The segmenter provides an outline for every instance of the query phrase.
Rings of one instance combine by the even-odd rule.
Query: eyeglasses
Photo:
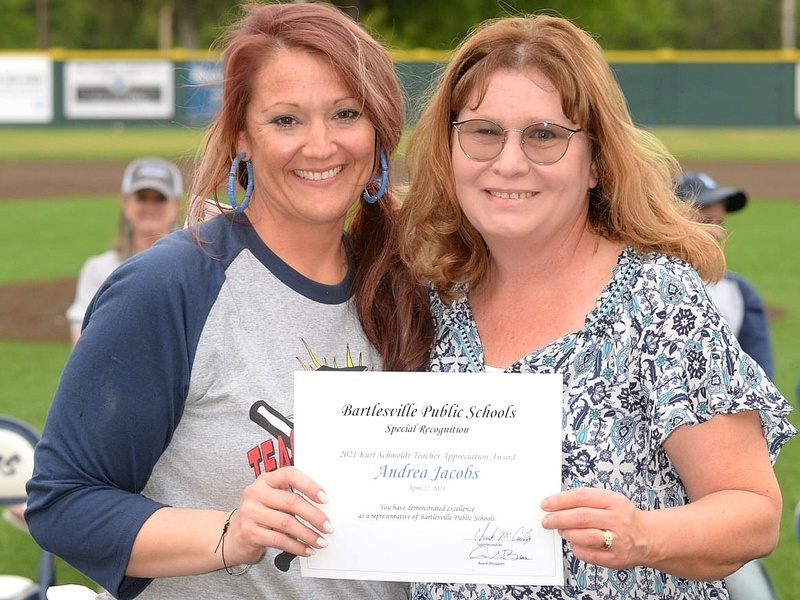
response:
[[[471,119],[452,123],[456,131],[459,144],[465,155],[474,161],[487,162],[499,156],[503,149],[509,131],[521,132],[520,145],[526,157],[537,165],[550,165],[559,161],[566,153],[570,140],[574,134],[582,129],[571,129],[551,122],[539,122],[529,125],[522,130],[513,128],[504,129],[494,122],[486,119]]]

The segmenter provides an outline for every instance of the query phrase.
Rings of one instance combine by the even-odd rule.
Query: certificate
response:
[[[294,458],[296,466],[323,486],[330,500],[323,507],[335,531],[326,537],[329,545],[308,558],[300,558],[302,576],[350,579],[529,585],[563,585],[562,541],[556,532],[542,529],[540,500],[561,490],[561,461],[562,379],[559,374],[350,372],[333,370],[295,373]]]

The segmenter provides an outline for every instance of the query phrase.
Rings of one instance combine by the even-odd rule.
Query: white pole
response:
[[[792,50],[796,48],[796,0],[782,0],[781,11],[781,49]]]

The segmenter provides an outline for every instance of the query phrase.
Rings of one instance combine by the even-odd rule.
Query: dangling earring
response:
[[[381,147],[379,151],[380,158],[381,174],[380,178],[375,178],[371,183],[372,186],[380,186],[374,195],[370,194],[368,187],[365,188],[362,194],[363,197],[368,203],[372,204],[384,196],[388,183],[388,167],[387,158],[384,149]]]
[[[229,173],[227,190],[230,204],[233,210],[238,213],[242,213],[249,204],[253,190],[254,183],[253,180],[253,168],[251,162],[245,162],[247,174],[247,183],[244,197],[241,204],[237,204],[235,193],[235,189],[239,164],[247,154],[243,152],[238,155],[234,159]]]
[[[131,237],[132,237],[133,233],[133,227],[131,222],[126,220],[124,226],[124,231],[126,236]]]

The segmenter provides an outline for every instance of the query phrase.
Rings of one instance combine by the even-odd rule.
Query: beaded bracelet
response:
[[[220,550],[224,568],[228,575],[235,576],[243,575],[245,573],[250,569],[252,565],[245,565],[241,571],[235,572],[227,565],[224,552],[224,539],[230,524],[231,518],[238,508],[234,508],[228,516],[225,522],[217,545],[214,551],[215,555],[219,549]]]

